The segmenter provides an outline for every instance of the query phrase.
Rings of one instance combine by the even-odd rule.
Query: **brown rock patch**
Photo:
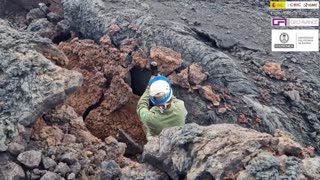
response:
[[[152,47],[150,51],[150,58],[158,63],[158,66],[160,74],[164,75],[168,75],[176,69],[181,66],[181,65],[183,61],[180,53],[177,52],[165,47],[158,46],[156,47]]]
[[[285,72],[281,69],[281,65],[277,63],[271,62],[267,62],[263,67],[264,72],[271,77],[273,77],[280,80],[285,80]]]

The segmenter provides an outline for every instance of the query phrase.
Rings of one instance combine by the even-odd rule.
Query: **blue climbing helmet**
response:
[[[163,76],[155,76],[149,83],[149,93],[151,102],[155,105],[161,105],[167,103],[172,97],[172,90],[169,79]]]

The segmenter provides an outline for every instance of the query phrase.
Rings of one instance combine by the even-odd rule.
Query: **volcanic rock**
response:
[[[72,107],[64,105],[49,113],[45,116],[49,122],[63,122],[68,123],[69,121],[70,127],[70,131],[69,133],[77,137],[77,139],[81,142],[85,142],[90,144],[100,142],[101,140],[91,134],[86,127],[82,117],[79,117]],[[48,129],[52,129],[52,127],[50,128]],[[62,133],[62,137],[64,136]]]
[[[190,91],[192,91],[194,89],[198,89],[200,88],[196,85],[199,85],[208,78],[207,74],[203,73],[202,70],[201,66],[197,65],[199,64],[193,63],[195,64],[192,64],[187,68],[183,70],[179,73],[178,74],[175,72],[171,74],[168,78],[170,79],[170,83],[174,85],[179,85],[180,87],[188,89]],[[191,90],[191,86],[195,86],[192,88]]]
[[[100,71],[103,65],[108,63],[109,56],[108,55],[108,51],[104,51],[104,49],[95,44],[93,41],[87,40],[79,40],[75,39],[70,43],[60,43],[59,47],[68,57],[70,61],[66,66],[66,68],[76,70],[80,72],[84,75],[84,82],[82,88],[79,89],[77,93],[70,97],[65,104],[72,106],[77,113],[81,115],[92,105],[98,102],[103,94],[103,87],[106,82],[103,72]]]
[[[301,101],[299,91],[295,90],[292,90],[288,91],[284,92],[284,93],[291,101],[296,102],[297,102],[297,103]]]
[[[200,84],[207,79],[207,75],[202,72],[202,69],[200,65],[198,64],[191,64],[189,67],[189,80],[190,84],[194,85],[198,85]]]
[[[123,162],[125,165],[126,166],[121,169],[122,176],[120,177],[123,179],[155,179],[168,180],[169,178],[165,173],[152,166],[148,164],[144,163],[143,164],[132,161],[126,158],[124,158]]]
[[[77,155],[75,153],[69,152],[71,153],[67,153],[62,156],[61,161],[67,163],[69,165],[76,163],[78,158],[77,159]]]
[[[55,126],[46,126],[41,129],[40,136],[43,140],[46,140],[48,145],[50,146],[54,146],[60,144],[63,137],[63,131],[57,127]]]
[[[183,61],[180,53],[176,52],[169,48],[159,46],[157,47],[152,47],[150,50],[150,58],[158,63],[158,69],[160,74],[164,75],[168,75],[176,69],[180,67]]]
[[[130,86],[126,80],[132,67],[124,68],[121,64],[121,54],[119,50],[115,48],[109,47],[109,37],[105,36],[100,39],[101,45],[96,44],[93,40],[81,40],[75,39],[68,43],[60,43],[59,47],[66,53],[70,60],[66,67],[66,68],[80,71],[84,76],[84,83],[82,88],[68,99],[65,104],[72,106],[78,114],[83,115],[88,128],[93,134],[102,139],[110,135],[116,136],[120,127],[131,135],[136,140],[140,141],[141,145],[145,140],[145,136],[142,129],[142,123],[140,122],[136,113],[135,107],[138,100],[138,97],[133,94]],[[130,43],[122,46],[122,51],[132,51]],[[105,40],[108,45],[107,47],[104,43]],[[129,46],[125,48],[124,46]]]
[[[199,89],[201,94],[202,94],[203,97],[210,101],[211,101],[214,106],[219,106],[220,102],[220,99],[219,95],[215,94],[214,91],[210,85],[206,85],[208,86],[203,86]]]
[[[44,157],[43,155],[42,160],[42,162],[45,169],[52,170],[56,167],[57,163],[52,159],[48,157]]]
[[[133,52],[132,59],[133,59],[133,63],[138,66],[142,69],[147,67],[148,61],[148,59],[145,53],[142,49],[138,49],[140,50]]]
[[[27,151],[22,153],[18,155],[17,160],[23,164],[27,167],[29,168],[33,168],[38,167],[41,161],[41,151],[30,150],[32,151]]]
[[[28,29],[28,31],[33,32],[35,32],[39,34],[40,36],[45,37],[51,39],[52,39],[57,36],[57,31],[55,25],[47,20],[46,18],[41,18],[39,19],[34,20],[29,24]]]
[[[70,34],[71,29],[69,21],[66,20],[62,20],[58,22],[56,26],[58,32],[60,36],[67,35],[69,32]]]
[[[62,177],[57,174],[53,172],[48,171],[47,173],[40,178],[40,180],[60,180],[61,178]]]
[[[63,102],[69,94],[73,93],[82,83],[82,76],[78,73],[74,71],[69,71],[61,68],[55,65],[43,56],[41,49],[45,49],[54,56],[63,57],[62,54],[48,39],[42,38],[34,34],[26,32],[20,32],[12,28],[4,21],[0,19],[0,58],[2,59],[0,67],[1,71],[0,85],[0,89],[3,89],[3,94],[0,101],[5,104],[0,112],[0,148],[2,151],[7,143],[7,138],[12,138],[16,133],[16,125],[19,121],[20,125],[29,126],[33,124],[37,118],[45,112]]]
[[[258,132],[254,130],[246,129],[236,125],[226,124],[213,125],[205,127],[194,124],[188,124],[181,128],[177,127],[163,130],[160,137],[152,137],[144,147],[143,160],[148,163],[164,171],[173,179],[177,179],[181,177],[189,179],[201,179],[205,178],[216,179],[226,179],[231,178],[238,179],[273,178],[289,178],[304,179],[309,178],[314,179],[319,175],[315,173],[318,167],[316,166],[311,169],[306,177],[307,172],[304,168],[301,172],[300,167],[304,166],[301,160],[303,157],[301,153],[304,148],[292,140],[282,136],[278,137],[274,137],[268,134]],[[281,142],[286,142],[285,146],[287,150],[283,152]],[[310,158],[315,162],[318,158]]]
[[[59,174],[64,177],[64,176],[68,175],[66,174],[71,172],[71,170],[67,164],[65,163],[59,162],[54,171],[54,172]]]
[[[181,87],[188,89],[190,88],[189,78],[188,69],[185,69],[180,72],[181,73],[176,74],[176,72],[172,73],[168,78],[169,78],[171,84],[174,85],[179,85]]]
[[[30,10],[26,17],[28,24],[29,24],[34,20],[42,18],[46,18],[46,13],[44,12],[39,8],[35,8],[35,9]]]
[[[106,46],[108,47],[112,45],[112,41],[110,37],[106,35],[102,37],[101,36],[100,43],[101,45]]]
[[[75,136],[71,134],[65,134],[64,133],[62,142],[66,144],[69,144],[77,142],[76,141],[76,136]]]
[[[270,76],[271,77],[273,77],[280,80],[285,80],[285,72],[281,69],[281,65],[276,63],[271,62],[267,62],[263,67],[264,72]]]
[[[74,173],[70,173],[67,178],[67,180],[75,180],[76,179],[76,175]]]
[[[25,177],[25,173],[22,167],[17,164],[13,162],[8,162],[4,165],[1,165],[0,168],[0,177],[8,179],[24,179]]]
[[[8,146],[8,150],[11,154],[15,156],[21,153],[25,150],[25,147],[24,146],[20,144],[15,142],[11,142]]]
[[[101,163],[102,168],[101,173],[101,179],[116,179],[121,177],[121,170],[119,166],[115,161],[111,160],[112,161],[105,161]]]
[[[53,12],[49,12],[47,15],[47,19],[54,24],[56,24],[63,19],[62,17],[57,14]]]

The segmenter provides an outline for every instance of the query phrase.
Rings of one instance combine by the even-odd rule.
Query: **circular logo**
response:
[[[279,38],[281,43],[287,43],[289,40],[289,35],[286,33],[281,33]]]

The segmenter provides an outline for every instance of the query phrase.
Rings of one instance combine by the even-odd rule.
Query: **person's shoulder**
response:
[[[181,105],[179,104],[184,105],[184,101],[180,99],[176,98],[174,99],[173,100],[174,105],[175,104],[178,104]]]
[[[183,102],[183,100],[179,99],[174,96],[172,97],[172,101],[181,102]]]

